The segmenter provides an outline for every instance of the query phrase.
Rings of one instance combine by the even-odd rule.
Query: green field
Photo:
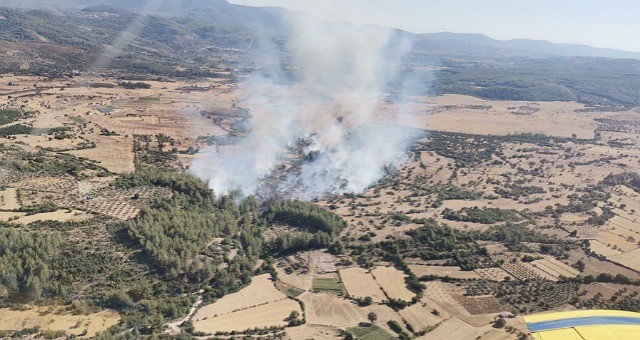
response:
[[[2,125],[10,123],[15,121],[21,118],[21,112],[16,110],[12,110],[0,109],[0,125]]]
[[[367,340],[384,340],[393,339],[395,338],[384,330],[374,325],[367,327],[357,327],[349,328],[348,330],[356,339]]]
[[[315,291],[328,291],[340,295],[343,293],[343,288],[338,279],[334,278],[314,278],[312,288]]]
[[[79,124],[84,124],[87,122],[82,117],[78,116],[69,116],[69,119]]]
[[[286,295],[291,298],[295,298],[302,294],[305,291],[303,290],[295,287],[284,283],[280,281],[277,284],[277,288],[283,292]]]

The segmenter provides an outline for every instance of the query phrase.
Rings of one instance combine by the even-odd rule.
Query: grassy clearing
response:
[[[285,288],[283,292],[287,297],[291,298],[295,298],[302,294],[304,291],[294,287],[289,286]]]
[[[276,287],[288,297],[291,298],[295,298],[302,294],[305,291],[303,290],[285,283],[281,281],[277,281],[276,283]]]
[[[395,338],[384,330],[374,325],[366,327],[357,327],[349,328],[348,330],[356,339],[365,340],[384,340],[393,339]]]
[[[326,291],[340,295],[344,294],[343,293],[343,288],[338,279],[332,278],[314,278],[312,288],[315,291]]]

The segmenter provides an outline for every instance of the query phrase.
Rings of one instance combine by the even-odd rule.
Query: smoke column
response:
[[[413,136],[409,131],[398,124],[403,115],[399,112],[384,116],[376,113],[392,81],[396,89],[401,88],[402,80],[399,76],[399,63],[410,48],[410,43],[393,35],[395,31],[374,27],[361,27],[343,24],[330,24],[298,15],[287,18],[292,33],[287,42],[285,57],[271,56],[279,61],[259,71],[240,86],[247,95],[240,104],[251,111],[250,133],[238,143],[233,152],[216,153],[216,148],[206,149],[204,157],[194,162],[191,169],[195,174],[208,181],[210,187],[219,195],[237,189],[246,195],[270,196],[276,191],[280,197],[310,199],[324,195],[363,191],[383,175],[385,165],[394,163],[404,156],[407,145]],[[305,160],[289,168],[292,147],[303,151]],[[274,172],[282,171],[276,184],[271,183],[267,191],[265,179],[274,178]]]

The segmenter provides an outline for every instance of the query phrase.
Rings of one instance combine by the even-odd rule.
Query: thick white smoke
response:
[[[277,69],[281,71],[256,74],[242,85],[246,96],[240,104],[251,111],[250,132],[232,151],[217,152],[217,148],[208,149],[205,156],[192,164],[192,170],[207,181],[212,189],[220,194],[239,189],[245,194],[270,194],[275,190],[283,197],[309,199],[328,194],[362,191],[384,175],[384,166],[401,159],[412,134],[397,124],[401,112],[384,115],[377,112],[385,96],[391,79],[398,83],[398,72],[401,59],[410,48],[410,44],[394,36],[394,32],[388,29],[324,23],[301,16],[292,16],[289,20],[293,33],[286,45],[288,53],[284,55],[292,60],[279,60]],[[295,147],[307,156],[303,161],[291,166],[291,150]],[[279,65],[291,65],[282,69]]]

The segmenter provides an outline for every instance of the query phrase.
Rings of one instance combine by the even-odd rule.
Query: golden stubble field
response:
[[[236,293],[227,295],[212,304],[205,305],[196,312],[192,320],[196,331],[213,334],[217,332],[238,332],[257,327],[261,328],[273,326],[285,326],[287,323],[286,319],[293,310],[302,313],[300,305],[297,301],[290,299],[276,288],[268,273],[253,278],[250,285]]]
[[[420,127],[428,126],[430,130],[492,135],[501,135],[523,133],[541,133],[561,137],[570,137],[574,134],[579,138],[591,138],[596,125],[592,118],[602,117],[602,113],[575,113],[574,110],[585,108],[583,104],[572,102],[539,102],[486,100],[462,95],[445,95],[433,98],[422,98],[416,106],[416,111],[424,113],[413,117],[413,124]],[[522,113],[522,108],[530,108],[529,113]]]
[[[33,307],[22,310],[14,310],[7,308],[0,309],[0,330],[20,330],[25,328],[38,327],[43,330],[59,331],[63,331],[68,335],[82,338],[91,337],[97,333],[105,330],[119,322],[120,317],[115,311],[107,310],[85,315],[75,315],[63,310],[65,308],[53,306],[44,306],[42,307]]]

